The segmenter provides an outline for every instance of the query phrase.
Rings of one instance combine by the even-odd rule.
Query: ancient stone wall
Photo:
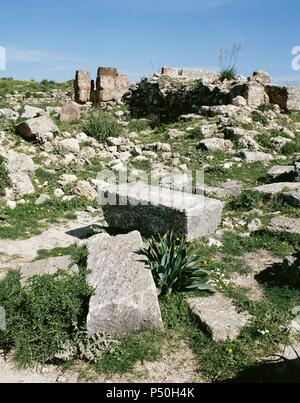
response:
[[[92,91],[91,83],[91,79],[90,72],[85,70],[80,70],[76,72],[76,74],[74,83],[75,97],[75,101],[78,103],[85,103],[90,101],[91,97],[91,89]]]
[[[167,67],[163,67],[161,72],[162,74],[163,75],[173,79],[179,78],[182,79],[186,79],[187,81],[202,80],[206,83],[210,83],[215,81],[219,79],[220,76],[218,72],[209,70],[197,69],[179,68]]]

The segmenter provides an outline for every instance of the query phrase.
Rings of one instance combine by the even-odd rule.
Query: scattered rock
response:
[[[288,233],[298,235],[300,235],[300,219],[295,218],[291,218],[283,216],[278,216],[273,218],[272,218],[267,228],[271,233]]]
[[[226,140],[218,138],[208,138],[210,139],[205,139],[199,142],[198,148],[213,152],[230,150],[233,148],[233,144],[230,140]]]
[[[299,183],[289,182],[277,182],[279,183],[275,183],[264,185],[259,186],[251,189],[252,191],[261,193],[262,194],[271,195],[275,195],[281,193],[285,191],[293,190],[297,191],[300,190],[300,185]]]
[[[59,143],[61,148],[65,151],[70,152],[75,154],[79,154],[80,152],[80,146],[78,140],[74,139],[64,139]]]
[[[40,195],[38,199],[35,201],[35,205],[41,205],[45,203],[50,200],[51,200],[50,196],[45,194],[41,194],[43,195]]]
[[[243,150],[238,154],[249,163],[256,162],[268,162],[273,160],[275,158],[270,154],[269,154],[262,152],[258,152],[260,151],[255,152],[245,151]]]
[[[80,108],[77,103],[73,102],[68,102],[70,103],[66,103],[61,109],[60,116],[60,120],[67,123],[74,123],[80,120],[81,113]]]
[[[201,324],[211,335],[214,341],[224,341],[228,339],[233,340],[239,337],[242,330],[247,324],[251,317],[247,312],[238,313],[231,300],[219,294],[208,297],[187,298],[187,301],[192,311],[199,319]]]
[[[24,137],[24,138],[29,140],[40,139],[40,135],[41,136],[46,133],[57,133],[60,131],[57,127],[49,117],[45,116],[41,116],[36,118],[30,119],[16,126],[17,133]]]
[[[87,198],[89,200],[95,200],[97,196],[97,193],[90,183],[84,180],[80,180],[82,181],[78,181],[73,191],[74,194],[78,196]]]

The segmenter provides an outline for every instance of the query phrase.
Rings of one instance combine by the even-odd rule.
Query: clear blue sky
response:
[[[185,67],[218,68],[218,51],[221,47],[228,48],[237,40],[244,44],[237,65],[240,74],[249,75],[256,69],[263,69],[270,72],[276,82],[296,84],[300,85],[300,71],[293,71],[291,67],[292,56],[291,51],[294,46],[300,46],[300,0],[42,0],[9,0],[1,2],[0,45],[7,48],[7,71],[0,71],[0,76],[12,76],[19,79],[53,79],[61,81],[73,78],[76,69],[90,69],[94,76],[98,66],[114,66],[134,79],[154,72],[163,65]]]

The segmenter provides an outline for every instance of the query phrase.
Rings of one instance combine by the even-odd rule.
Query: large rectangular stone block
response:
[[[136,183],[124,184],[117,186],[112,186],[108,189],[104,187],[100,192],[99,197],[103,207],[105,217],[109,226],[129,230],[138,230],[145,234],[156,235],[162,235],[169,231],[173,230],[176,235],[182,236],[189,240],[200,238],[213,234],[216,230],[221,221],[223,203],[218,200],[207,198],[201,195],[195,195],[190,193],[186,193],[156,186],[149,186],[141,182]]]
[[[192,81],[197,80],[202,80],[206,82],[211,82],[215,81],[219,79],[220,75],[218,72],[211,70],[198,69],[184,68],[162,67],[162,71],[161,72],[163,75],[173,79],[184,79]]]
[[[129,83],[127,75],[118,75],[117,69],[108,67],[100,67],[98,70],[96,85],[96,98],[97,102],[101,102],[116,101],[120,100],[124,94],[128,91],[129,87]]]
[[[111,237],[107,234],[101,234],[91,238],[87,243],[88,255],[87,267],[90,272],[87,279],[89,285],[95,290],[90,300],[87,322],[87,329],[90,336],[100,332],[107,332],[112,334],[121,335],[144,328],[155,328],[162,331],[163,327],[155,284],[150,270],[145,266],[145,262],[137,252],[144,247],[140,232],[135,231],[128,234]]]
[[[75,97],[75,101],[79,103],[85,103],[90,101],[91,97],[92,85],[90,72],[85,70],[76,71],[75,81],[74,83]]]

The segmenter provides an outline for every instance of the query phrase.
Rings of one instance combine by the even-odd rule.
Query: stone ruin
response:
[[[96,87],[95,85],[95,81],[91,79],[90,71],[80,70],[76,72],[74,85],[75,93],[75,100],[77,103],[84,104],[90,102],[97,104],[101,104],[103,102],[118,102],[129,89],[129,85],[128,76],[119,74],[116,68],[106,67],[99,67],[96,80]]]
[[[300,111],[300,87],[288,87],[273,85],[269,74],[263,71],[257,71],[249,78],[240,76],[233,80],[227,80],[221,81],[220,76],[217,72],[206,70],[186,69],[163,67],[161,73],[144,79],[131,88],[129,92],[125,95],[124,99],[134,118],[144,118],[152,115],[158,116],[162,122],[174,121],[182,115],[199,112],[203,106],[237,105],[237,102],[243,102],[243,106],[247,106],[255,108],[262,104],[276,104],[284,111]]]
[[[162,76],[168,77],[172,79],[185,79],[191,81],[198,80],[202,80],[206,82],[207,83],[211,83],[219,79],[220,78],[220,74],[216,71],[200,69],[180,68],[166,67],[162,67],[162,68],[161,72]]]

